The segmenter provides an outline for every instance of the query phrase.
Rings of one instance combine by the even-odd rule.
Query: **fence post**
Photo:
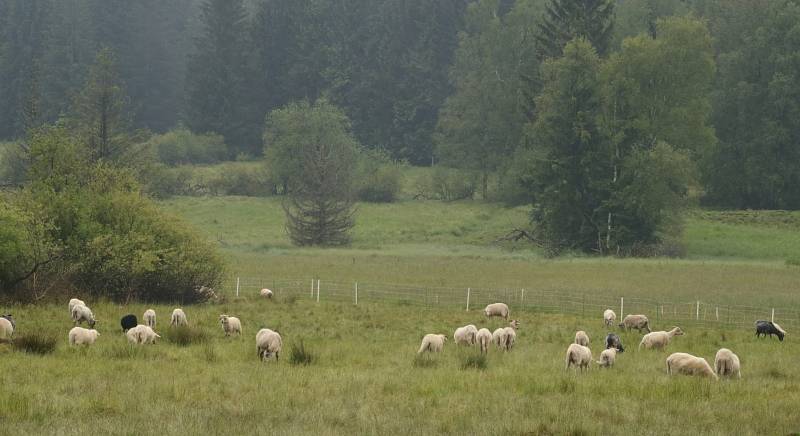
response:
[[[719,321],[719,309],[717,306],[715,309],[716,321]]]
[[[620,317],[623,318],[624,318],[624,297],[621,297],[620,300]]]
[[[522,306],[524,303],[524,296],[525,290],[524,287],[521,291],[521,299],[520,301]]]
[[[470,296],[471,290],[469,287],[467,290],[466,307],[466,311],[469,311]]]
[[[314,283],[315,281],[312,277],[311,284],[311,295],[310,295],[313,300],[314,297]]]
[[[239,295],[240,281],[240,277],[237,277],[236,292],[236,296],[238,299]]]
[[[317,279],[317,287],[316,302],[319,303],[320,299],[320,281],[321,280]]]
[[[696,307],[696,319],[699,320],[699,311],[700,303],[698,299]]]
[[[775,309],[773,307],[772,309],[771,318],[771,322],[774,322]]]
[[[355,282],[355,305],[359,304],[358,303],[358,282]]]

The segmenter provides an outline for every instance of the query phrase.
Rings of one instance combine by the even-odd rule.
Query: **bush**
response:
[[[316,358],[311,352],[306,349],[302,340],[297,343],[292,345],[290,352],[289,360],[290,364],[295,365],[303,365],[305,366],[310,365],[315,362]]]
[[[16,350],[28,353],[43,355],[53,353],[56,348],[57,340],[55,337],[39,333],[35,333],[23,336],[19,336],[13,339],[12,344]]]
[[[453,201],[473,198],[477,188],[475,175],[471,172],[443,167],[436,167],[431,174],[420,178],[417,183],[417,192],[416,197],[426,199],[431,199],[447,201]]]
[[[355,186],[356,194],[359,200],[378,203],[382,202],[386,203],[395,201],[400,190],[402,173],[400,165],[392,161],[386,152],[379,150],[363,150],[359,157]]]
[[[238,165],[224,165],[219,170],[218,174],[206,181],[207,186],[210,192],[215,195],[233,195],[257,197],[269,196],[275,193],[275,185],[266,168]]]
[[[462,370],[472,369],[485,370],[488,365],[488,360],[484,354],[470,354],[463,359],[461,365]]]
[[[155,135],[148,141],[148,145],[154,149],[158,157],[159,161],[167,165],[174,166],[181,164],[205,164],[214,163],[224,160],[228,157],[228,152],[222,136],[214,134],[195,134],[183,127],[179,127],[162,135]]]
[[[187,167],[180,167],[172,168],[162,164],[157,164],[148,172],[146,190],[149,194],[157,198],[167,198],[177,195],[192,195],[196,192],[193,188],[193,173],[191,168]]]
[[[8,183],[11,184],[22,184],[26,178],[27,168],[28,164],[22,149],[17,143],[9,142],[0,142],[0,184]]]
[[[165,340],[180,346],[188,346],[194,344],[203,344],[208,341],[209,337],[205,330],[197,327],[187,326],[177,326],[165,330],[162,334]]]

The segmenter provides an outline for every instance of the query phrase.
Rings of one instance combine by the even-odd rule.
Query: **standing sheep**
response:
[[[149,309],[144,312],[143,317],[145,324],[149,327],[154,329],[156,326],[156,314],[154,310],[153,309]]]
[[[487,353],[490,344],[492,340],[492,334],[489,330],[485,328],[481,328],[476,335],[476,340],[480,347],[481,353]]]
[[[91,329],[87,329],[80,327],[75,327],[70,330],[68,336],[70,346],[81,345],[93,345],[97,339],[100,335],[97,330]]]
[[[447,336],[442,334],[428,334],[423,337],[421,345],[417,353],[418,354],[425,352],[442,352],[444,345],[447,340]]]
[[[271,299],[273,296],[273,292],[269,289],[265,288],[260,290],[260,296],[267,299]]]
[[[588,335],[584,332],[586,331],[579,331],[577,332],[576,333],[574,343],[588,347],[590,343],[590,341]]]
[[[616,349],[620,353],[624,352],[624,348],[622,344],[619,336],[613,333],[609,333],[605,339],[606,349],[612,348]]]
[[[731,377],[736,376],[737,378],[741,378],[740,369],[740,361],[737,355],[730,350],[722,347],[715,355],[715,369],[718,376],[725,377]]]
[[[235,317],[228,316],[228,315],[223,314],[219,317],[224,333],[225,331],[225,336],[229,336],[230,334],[235,333],[241,335],[242,331],[241,323],[239,319]]]
[[[12,327],[15,331],[16,327],[16,325],[15,320],[12,315],[13,314],[8,313],[1,316],[0,317],[5,319],[9,321],[11,323]]]
[[[604,312],[603,316],[604,320],[604,326],[609,327],[613,325],[616,319],[616,315],[614,311],[611,309],[606,309]]]
[[[492,340],[496,345],[497,347],[502,349],[505,348],[507,335],[505,328],[502,327],[495,330],[492,335]]]
[[[662,331],[652,332],[644,335],[639,345],[639,349],[640,351],[643,345],[646,349],[664,349],[669,343],[674,336],[685,335],[679,327],[675,327],[668,332]]]
[[[133,344],[155,344],[157,338],[162,338],[153,329],[148,326],[140,324],[135,327],[128,330],[126,334],[129,342]]]
[[[123,331],[123,333],[132,328],[138,326],[138,321],[137,317],[133,314],[129,314],[122,317],[120,321],[121,326]]]
[[[473,325],[469,325],[457,328],[454,333],[454,342],[458,345],[474,345],[475,343],[477,332],[477,328]]]
[[[570,366],[575,365],[577,370],[578,366],[583,372],[584,368],[588,370],[592,359],[592,354],[590,348],[577,344],[572,343],[567,349],[565,361],[565,370],[568,370]]]
[[[11,341],[14,331],[14,327],[8,319],[4,318],[0,318],[0,340],[5,341]]]
[[[710,377],[716,380],[719,379],[708,363],[704,358],[697,357],[686,353],[673,353],[666,359],[667,371],[669,375],[677,374],[694,375],[704,377]]]
[[[597,362],[600,367],[610,367],[614,365],[617,352],[616,348],[607,348],[601,352],[600,358]]]
[[[188,321],[186,315],[182,309],[177,308],[172,311],[170,326],[188,326]]]
[[[619,325],[619,327],[629,330],[636,328],[641,334],[641,330],[644,329],[649,333],[651,332],[649,325],[649,319],[644,315],[627,315]]]
[[[769,335],[770,337],[774,334],[778,337],[780,341],[783,341],[786,333],[779,325],[770,321],[760,320],[756,322],[756,337]]]
[[[502,317],[507,320],[509,315],[509,309],[507,305],[503,303],[494,303],[486,306],[485,311],[484,309],[485,316],[489,317],[496,316]]]
[[[266,361],[272,354],[275,354],[276,362],[279,358],[279,354],[282,347],[282,339],[279,333],[266,328],[261,330],[257,333],[256,338],[257,352],[259,357],[262,361]]]
[[[87,306],[83,305],[77,305],[73,307],[71,317],[76,326],[86,321],[90,328],[94,328],[96,321],[91,310]]]
[[[516,320],[511,320],[509,323],[509,327],[504,327],[505,337],[505,350],[510,351],[513,347],[515,343],[516,339],[516,331],[519,326],[519,322]]]
[[[73,309],[76,306],[85,306],[85,304],[83,301],[76,298],[75,298],[70,299],[68,306],[69,306],[70,317],[72,315]]]

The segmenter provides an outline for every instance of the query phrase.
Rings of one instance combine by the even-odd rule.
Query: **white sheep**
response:
[[[85,306],[85,304],[83,301],[76,298],[72,298],[69,302],[69,312],[71,317],[73,309],[73,308],[78,305]]]
[[[636,328],[640,333],[642,329],[646,329],[648,333],[650,333],[649,322],[648,318],[644,315],[627,315],[619,325],[619,327],[629,330]]]
[[[506,351],[510,351],[513,347],[515,343],[516,339],[516,327],[504,327],[506,337],[505,346]]]
[[[273,292],[269,289],[265,288],[260,290],[260,296],[267,299],[271,299],[273,296]]]
[[[447,340],[447,336],[442,334],[427,334],[423,337],[421,345],[417,353],[418,354],[425,352],[442,352],[444,345]]]
[[[476,340],[480,347],[481,353],[487,353],[489,346],[493,338],[492,334],[489,330],[485,328],[481,328],[476,335]]]
[[[614,365],[617,352],[617,348],[610,348],[602,351],[600,356],[600,360],[597,361],[597,364],[601,367],[610,367]]]
[[[223,314],[219,318],[224,332],[226,337],[233,333],[242,334],[242,329],[240,319]]]
[[[76,326],[86,321],[90,328],[94,328],[96,321],[91,310],[87,306],[83,305],[75,305],[72,309],[71,317],[73,321]]]
[[[475,345],[476,336],[478,331],[474,325],[468,325],[466,326],[457,328],[454,333],[454,342],[458,345]]]
[[[93,345],[97,339],[100,335],[97,330],[91,329],[87,329],[80,327],[75,327],[70,330],[68,336],[70,346],[81,345]]]
[[[668,332],[662,331],[652,332],[644,335],[639,345],[639,351],[643,346],[647,349],[664,349],[669,343],[674,336],[685,335],[679,327],[675,327]]]
[[[741,379],[740,368],[740,361],[737,355],[730,350],[722,347],[715,355],[715,369],[718,376],[736,377]]]
[[[188,326],[188,321],[186,315],[182,309],[177,308],[172,311],[170,326]]]
[[[678,374],[702,376],[703,377],[710,377],[716,380],[719,379],[708,363],[704,358],[697,357],[686,353],[673,353],[666,359],[667,371],[668,375]]]
[[[14,327],[8,319],[0,317],[0,340],[5,341],[11,340],[14,332]]]
[[[259,357],[262,361],[266,361],[272,354],[275,354],[276,362],[279,358],[279,354],[282,347],[282,338],[278,332],[266,328],[261,330],[257,333],[256,338],[257,352]]]
[[[502,327],[495,330],[492,335],[492,340],[498,348],[505,348],[507,335],[506,334],[505,328]]]
[[[568,370],[570,366],[574,365],[582,371],[585,369],[589,369],[592,359],[592,355],[591,351],[588,347],[573,343],[567,349],[565,360],[565,370]]]
[[[576,332],[574,343],[588,347],[590,343],[589,337],[588,336],[585,331],[580,331]]]
[[[156,314],[154,310],[153,309],[149,309],[145,311],[143,315],[143,319],[146,325],[151,328],[155,328],[156,326]]]
[[[155,344],[157,338],[162,338],[153,329],[146,325],[140,324],[135,327],[130,329],[126,333],[129,342],[135,344]]]
[[[605,326],[609,327],[613,325],[616,319],[616,313],[611,309],[606,309],[603,314],[604,322]]]
[[[486,306],[484,312],[486,317],[497,316],[505,318],[503,319],[508,319],[509,313],[509,309],[507,305],[503,303],[494,303]]]

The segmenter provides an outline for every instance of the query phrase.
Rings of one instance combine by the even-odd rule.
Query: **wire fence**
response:
[[[752,328],[756,320],[771,320],[786,328],[800,327],[800,311],[783,307],[758,307],[718,304],[700,301],[670,302],[642,298],[614,297],[532,288],[459,288],[360,282],[327,281],[322,279],[269,279],[246,277],[236,277],[233,283],[226,283],[222,292],[239,296],[259,295],[260,290],[266,288],[272,290],[277,298],[288,298],[307,299],[318,302],[349,302],[356,305],[360,303],[388,303],[435,308],[449,308],[467,310],[482,310],[486,305],[497,302],[507,303],[512,312],[519,310],[558,314],[567,314],[602,319],[603,310],[612,309],[617,313],[619,323],[625,314],[644,314],[653,322],[735,326]]]

